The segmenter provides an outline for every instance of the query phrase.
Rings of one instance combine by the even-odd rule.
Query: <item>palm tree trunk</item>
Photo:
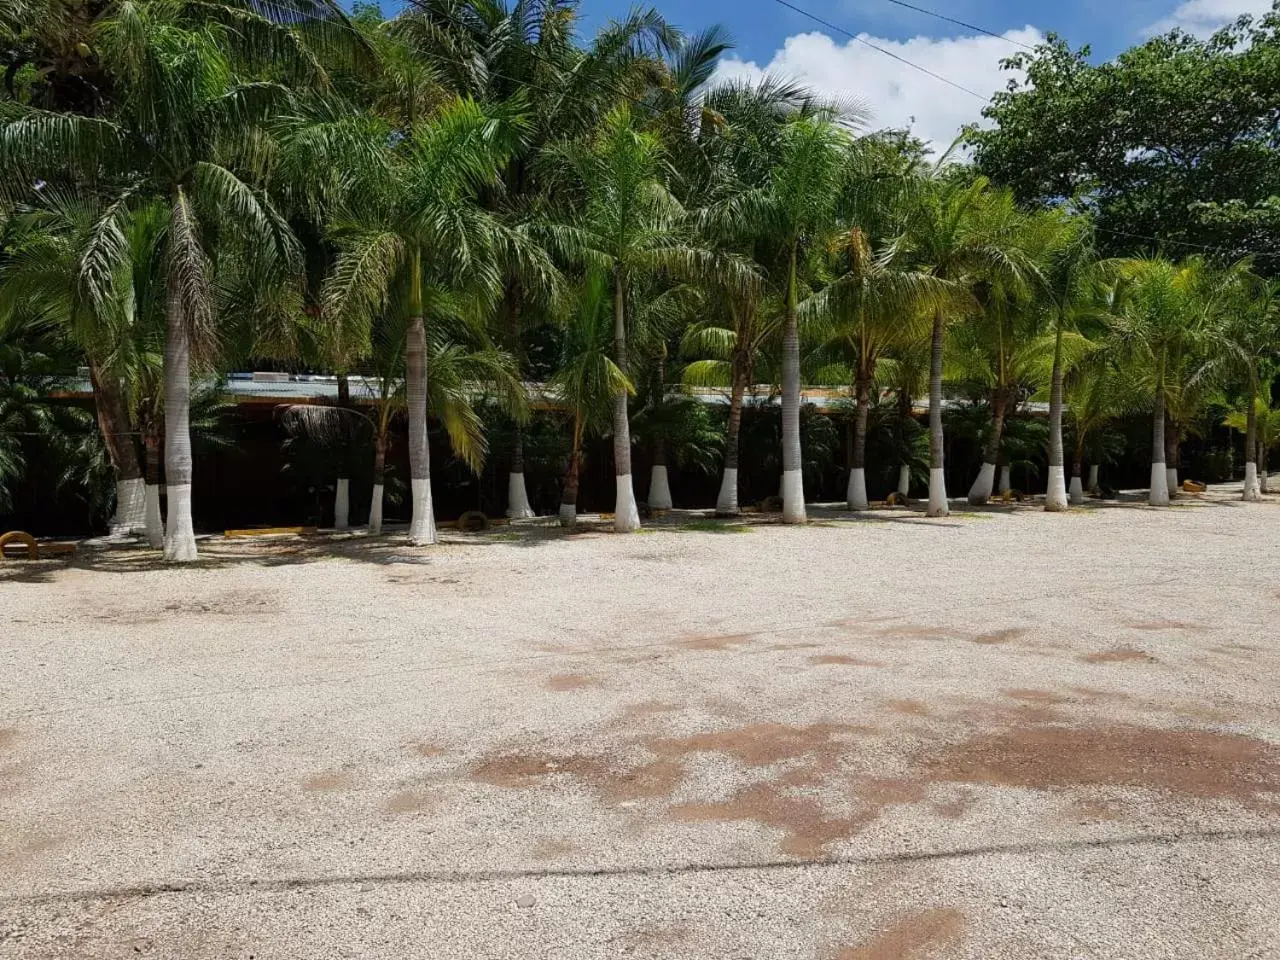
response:
[[[437,540],[433,509],[430,476],[430,458],[427,421],[427,395],[428,379],[425,325],[422,313],[421,270],[418,251],[413,251],[411,261],[409,325],[406,334],[406,395],[408,418],[408,444],[412,502],[409,542],[416,545],[434,544]]]
[[[345,531],[349,529],[350,491],[350,483],[348,459],[350,451],[345,436],[338,443],[337,455],[338,461],[334,505],[334,530]],[[338,406],[343,409],[350,408],[350,394],[349,379],[347,373],[338,373],[337,380]]]
[[[1068,495],[1070,502],[1074,507],[1084,503],[1084,433],[1077,428],[1076,433],[1076,447],[1071,459],[1071,491]]]
[[[871,382],[871,376],[865,372],[856,377],[855,390],[855,414],[853,428],[852,459],[847,494],[847,508],[856,511],[866,510],[869,505],[866,489],[865,472],[867,429],[869,413]]]
[[[1267,494],[1271,492],[1268,488],[1268,454],[1267,447],[1264,441],[1260,439],[1258,446],[1258,457],[1259,491],[1263,494]]]
[[[783,335],[782,448],[783,460],[782,494],[783,504],[783,523],[804,523],[806,519],[803,484],[800,427],[800,370],[796,300],[797,243],[793,241],[791,247]]]
[[[511,456],[511,463],[508,486],[508,503],[506,514],[509,518],[516,519],[530,518],[536,516],[528,497],[524,471],[524,456],[523,427],[517,423],[514,428]]]
[[[371,501],[368,524],[368,532],[372,535],[381,534],[383,523],[383,510],[386,454],[388,445],[388,438],[385,426],[380,426],[377,434],[374,439],[375,453]]]
[[[909,455],[907,446],[908,440],[908,426],[912,418],[912,400],[910,395],[904,388],[899,388],[897,398],[899,419],[900,441],[904,459],[900,466],[899,472],[898,493],[904,498],[909,497],[911,477],[911,465],[906,459]]]
[[[110,525],[112,535],[127,535],[143,531],[145,527],[145,485],[137,447],[118,378],[100,370],[93,361],[89,360],[90,379],[93,390],[96,416],[106,449],[116,477],[116,509]]]
[[[613,441],[615,465],[616,493],[614,527],[616,532],[633,532],[640,528],[640,518],[635,498],[631,472],[631,458],[628,407],[628,396],[625,390],[620,390],[613,399]],[[615,267],[614,312],[614,334],[615,362],[623,373],[627,371],[626,317],[625,305],[626,287],[624,272],[620,265]]]
[[[1254,501],[1260,499],[1260,490],[1257,473],[1257,455],[1259,446],[1257,437],[1256,392],[1251,383],[1247,399],[1245,448],[1245,474],[1242,494],[1242,498],[1247,501]]]
[[[1088,485],[1088,490],[1091,492],[1099,491],[1099,479],[1100,469],[1099,464],[1095,463],[1090,465]]]
[[[522,425],[517,422],[513,430],[510,470],[508,480],[508,503],[505,516],[514,519],[522,519],[536,516],[528,497],[524,471],[524,446]],[[514,279],[508,279],[504,293],[507,345],[517,363],[519,372],[523,375],[524,370],[520,331],[522,310],[522,296],[519,282]]]
[[[1176,498],[1179,487],[1178,470],[1180,462],[1179,449],[1180,451],[1181,426],[1169,417],[1166,427],[1165,435],[1166,451],[1166,469],[1167,487],[1171,498]]]
[[[991,396],[992,422],[991,431],[984,449],[983,462],[978,476],[968,494],[968,502],[975,505],[987,503],[992,494],[995,481],[996,467],[999,460],[1007,398],[1006,387],[1000,386],[994,389]]]
[[[650,509],[669,510],[673,508],[673,501],[670,489],[667,461],[667,452],[666,445],[663,439],[659,437],[653,442],[652,453],[651,476],[647,502]]]
[[[157,550],[164,546],[164,527],[160,499],[160,494],[163,477],[162,466],[163,462],[162,451],[164,446],[163,431],[163,423],[150,418],[143,428],[145,463],[145,532],[149,545]]]
[[[738,486],[739,441],[743,402],[746,384],[745,366],[736,354],[733,360],[732,384],[726,439],[725,462],[721,488],[717,499],[716,516],[735,516],[739,514]]]
[[[562,484],[561,502],[559,510],[559,519],[562,527],[573,527],[576,523],[576,505],[578,497],[581,457],[581,450],[584,427],[581,417],[575,415],[573,427],[573,438]]]
[[[198,558],[192,518],[192,491],[193,469],[189,426],[190,412],[190,332],[175,282],[168,296],[167,336],[164,353],[165,411],[165,471],[167,487],[168,517],[165,534],[164,555],[167,562],[188,562]]]
[[[1051,512],[1059,512],[1066,509],[1069,502],[1063,479],[1064,450],[1063,445],[1063,386],[1062,351],[1063,333],[1062,318],[1059,317],[1055,338],[1055,347],[1051,381],[1049,450],[1048,463],[1048,481],[1046,493],[1045,510]],[[1073,482],[1079,482],[1079,470],[1078,465]]]
[[[1168,480],[1165,463],[1165,400],[1163,390],[1164,356],[1162,351],[1158,361],[1158,371],[1152,419],[1152,462],[1149,495],[1149,505],[1164,506],[1169,504]]]
[[[943,314],[939,310],[934,317],[931,346],[930,389],[930,468],[928,517],[941,517],[949,515],[949,510],[945,484],[944,461],[944,439],[942,413],[942,388],[944,321]]]

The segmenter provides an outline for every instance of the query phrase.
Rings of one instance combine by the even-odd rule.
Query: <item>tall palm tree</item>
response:
[[[610,354],[613,332],[610,277],[601,271],[589,271],[578,291],[577,306],[564,328],[561,360],[548,385],[551,392],[569,412],[571,440],[562,483],[559,516],[561,526],[572,527],[576,522],[579,481],[584,440],[587,435],[604,433],[609,427],[614,399],[619,391],[633,393],[632,384]]]
[[[855,407],[851,465],[846,501],[850,510],[868,509],[865,475],[867,430],[872,391],[880,359],[898,345],[922,338],[935,311],[949,309],[956,298],[954,285],[927,272],[911,269],[900,246],[888,243],[875,253],[865,232],[856,226],[832,239],[830,252],[838,276],[800,306],[801,320],[811,320],[815,332],[824,342],[824,353],[833,353],[838,361],[845,361],[853,383]]]
[[[628,371],[628,323],[637,280],[664,271],[680,276],[693,276],[705,268],[706,255],[691,245],[682,232],[683,209],[664,183],[663,145],[656,135],[641,130],[627,107],[611,111],[589,142],[563,144],[554,152],[572,174],[575,182],[565,189],[577,193],[576,215],[568,222],[556,224],[550,231],[566,254],[592,268],[608,271],[612,279],[614,330],[614,361],[625,375]],[[631,457],[627,391],[619,390],[614,397],[613,434],[616,484],[615,531],[632,532],[641,526],[631,475]]]
[[[1090,221],[1085,217],[1062,212],[1039,213],[1037,220],[1050,231],[1042,267],[1043,293],[1047,298],[1054,338],[1053,361],[1050,377],[1048,475],[1045,511],[1056,512],[1067,509],[1068,497],[1064,475],[1063,422],[1063,389],[1067,368],[1064,355],[1064,342],[1068,334],[1079,329],[1080,321],[1086,316],[1096,314],[1098,271]],[[1080,502],[1073,493],[1070,502]]]
[[[541,174],[539,157],[548,145],[589,135],[607,112],[629,98],[631,89],[647,89],[663,54],[685,45],[655,10],[637,10],[604,28],[584,50],[574,42],[578,5],[570,0],[415,0],[390,24],[392,32],[435,68],[439,76],[484,104],[523,103],[527,114],[527,128],[503,166],[499,188],[484,191],[483,203],[525,242],[498,248],[504,290],[493,319],[500,342],[523,364],[523,333],[554,316],[561,283],[538,246],[549,186]],[[524,433],[517,422],[511,440],[507,515],[513,517],[533,516],[524,478]]]
[[[1213,271],[1203,259],[1192,257],[1178,265],[1162,259],[1135,259],[1119,264],[1120,273],[1130,283],[1121,308],[1111,321],[1115,340],[1133,365],[1152,403],[1152,464],[1148,502],[1154,506],[1167,506],[1170,500],[1169,479],[1166,467],[1166,403],[1171,387],[1170,372],[1181,359],[1193,354],[1204,357],[1200,350],[1211,332]],[[1209,375],[1210,365],[1199,361],[1184,368],[1181,375],[1194,379]]]
[[[930,181],[909,216],[903,240],[924,269],[941,279],[972,291],[981,283],[1001,285],[1010,295],[1019,295],[1036,270],[1033,261],[1019,245],[1022,220],[1008,191],[994,191],[985,178],[977,177],[970,181],[948,176],[939,176]],[[936,309],[932,321],[930,364],[930,447],[929,516],[945,516],[949,513],[944,474],[944,442],[942,416],[942,392],[945,332],[947,323],[962,311]]]
[[[494,182],[511,143],[521,129],[520,115],[489,116],[474,101],[458,100],[396,137],[389,131],[374,137],[384,156],[376,167],[359,171],[344,199],[344,214],[334,230],[339,253],[324,294],[326,312],[337,317],[359,312],[371,318],[387,309],[395,297],[404,303],[406,388],[412,506],[409,540],[416,545],[436,542],[427,436],[428,378],[427,307],[432,289],[469,290],[478,297],[496,298],[501,283],[492,251],[502,235],[502,226],[476,203],[479,189]]]
[[[197,556],[191,513],[190,367],[212,344],[211,255],[220,243],[252,243],[260,260],[293,258],[295,245],[285,224],[244,175],[260,159],[251,147],[261,122],[288,100],[291,88],[325,85],[330,78],[314,51],[319,47],[361,51],[342,9],[330,0],[286,0],[266,8],[249,0],[219,0],[205,5],[144,0],[135,3],[103,5],[92,11],[90,50],[101,85],[80,113],[52,112],[29,106],[10,108],[0,120],[0,181],[21,185],[69,178],[92,184],[109,199],[84,262],[83,281],[95,303],[110,302],[127,248],[122,225],[131,206],[145,198],[164,203],[168,222],[162,270],[167,284],[168,333],[165,350],[165,443],[170,515],[165,538],[165,559],[188,562]]]
[[[1231,370],[1243,388],[1244,404],[1242,429],[1245,435],[1245,475],[1241,497],[1247,501],[1259,499],[1262,490],[1259,475],[1259,450],[1264,448],[1260,441],[1256,414],[1259,409],[1269,411],[1269,391],[1263,391],[1262,373],[1277,355],[1277,344],[1280,340],[1280,282],[1261,280],[1246,263],[1239,264],[1230,272],[1227,292],[1231,305],[1221,332],[1221,340],[1226,349]]]
[[[706,224],[729,236],[735,231],[756,239],[776,255],[782,295],[782,384],[783,522],[800,523],[806,520],[800,428],[800,356],[797,312],[804,262],[812,250],[820,249],[840,224],[843,213],[851,207],[853,192],[849,185],[855,171],[852,161],[852,140],[845,126],[836,123],[834,110],[796,116],[783,126],[767,160],[768,170],[762,186],[749,186],[710,209]],[[850,115],[845,123],[857,120]]]

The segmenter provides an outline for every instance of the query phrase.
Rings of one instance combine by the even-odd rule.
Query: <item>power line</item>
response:
[[[1034,51],[1034,46],[1012,38],[1003,34],[999,34],[987,29],[908,2],[904,0],[886,0],[888,2],[977,32]]]
[[[991,103],[990,98],[943,76],[927,68],[847,30],[810,12],[786,0],[774,0],[779,4],[831,30],[835,31],[887,56],[986,103]]]

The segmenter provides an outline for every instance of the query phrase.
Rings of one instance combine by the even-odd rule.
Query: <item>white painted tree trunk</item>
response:
[[[950,515],[945,483],[944,468],[932,468],[930,472],[929,489],[929,503],[926,516],[933,517],[944,517]]]
[[[616,493],[614,526],[615,532],[624,533],[629,533],[640,529],[640,519],[637,504],[634,493],[631,474],[616,475]]]
[[[868,509],[869,505],[866,489],[865,474],[865,468],[855,468],[850,471],[847,492],[847,505],[849,510],[856,511],[863,511]]]
[[[570,528],[576,525],[576,505],[569,503],[561,503],[559,507],[559,522],[562,527]]]
[[[1179,488],[1178,476],[1176,467],[1170,466],[1166,466],[1166,487],[1170,497],[1175,496]]]
[[[349,478],[342,477],[337,479],[335,491],[334,512],[335,516],[334,529],[338,531],[345,531],[349,529],[349,521],[350,483]]]
[[[508,489],[508,504],[506,516],[513,519],[533,518],[536,514],[529,501],[523,472],[511,472],[509,476]]]
[[[717,500],[716,513],[720,515],[735,515],[739,514],[738,491],[738,467],[726,467],[723,472],[722,483]]]
[[[898,468],[898,492],[904,496],[910,495],[911,491],[911,467],[904,463],[903,465]]]
[[[1058,512],[1066,509],[1069,503],[1064,474],[1064,467],[1060,465],[1050,465],[1048,469],[1048,482],[1046,490],[1046,497],[1045,510],[1052,512]],[[1079,486],[1079,477],[1072,477],[1072,488],[1074,489]]]
[[[1003,465],[1001,468],[999,486],[999,491],[1002,496],[1011,491],[1012,487],[1011,482],[1011,468],[1007,465]]]
[[[661,509],[670,510],[674,506],[669,486],[668,468],[662,464],[654,464],[651,469],[651,478],[648,497],[648,505],[650,509]]]
[[[996,464],[984,462],[981,466],[979,473],[968,493],[968,502],[973,505],[986,504],[991,497],[995,480]]]
[[[167,488],[168,512],[168,526],[165,544],[165,559],[172,562],[185,562],[197,559],[197,551],[193,528],[191,500],[192,488],[190,484],[169,484]]]
[[[1255,501],[1260,499],[1260,487],[1256,464],[1255,462],[1250,461],[1245,464],[1245,474],[1242,491],[1242,499],[1246,501]]]
[[[1152,463],[1149,496],[1149,504],[1155,506],[1167,506],[1170,502],[1168,486],[1168,474],[1164,462]]]
[[[418,545],[434,544],[437,540],[436,528],[434,520],[431,486],[429,478],[411,478],[412,504],[411,522],[408,536],[411,543]]]
[[[149,545],[153,548],[160,549],[164,544],[164,528],[160,500],[161,487],[157,484],[146,484],[145,489],[145,520],[144,524],[145,534]]]
[[[130,535],[145,531],[146,519],[146,484],[142,477],[116,481],[116,511],[111,530],[112,535]]]
[[[782,519],[786,523],[802,523],[806,521],[806,515],[803,486],[802,470],[796,469],[783,472],[782,476],[781,493],[783,501]]]
[[[1259,491],[1263,494],[1269,494],[1268,483],[1269,476],[1267,470],[1261,470],[1259,473]]]
[[[1085,501],[1083,485],[1080,477],[1077,475],[1072,477],[1069,495],[1069,503],[1073,505],[1081,505]]]
[[[1099,490],[1099,464],[1091,464],[1089,469],[1088,486],[1090,492]]]
[[[368,532],[372,535],[378,535],[382,533],[383,516],[384,484],[375,483],[372,488],[372,493],[368,524]]]

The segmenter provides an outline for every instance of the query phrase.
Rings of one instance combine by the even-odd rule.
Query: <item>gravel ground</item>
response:
[[[931,520],[899,509],[861,517],[819,508],[806,529],[759,522],[725,528],[676,514],[634,537],[526,526],[452,538],[431,550],[358,537],[204,542],[198,566],[166,569],[141,549],[83,549],[74,563],[0,563],[0,951],[2,958],[788,958],[1280,958],[1280,570],[1275,561],[1280,502],[1242,505],[1225,490],[1162,510],[1110,503],[1051,517],[1026,504]]]

